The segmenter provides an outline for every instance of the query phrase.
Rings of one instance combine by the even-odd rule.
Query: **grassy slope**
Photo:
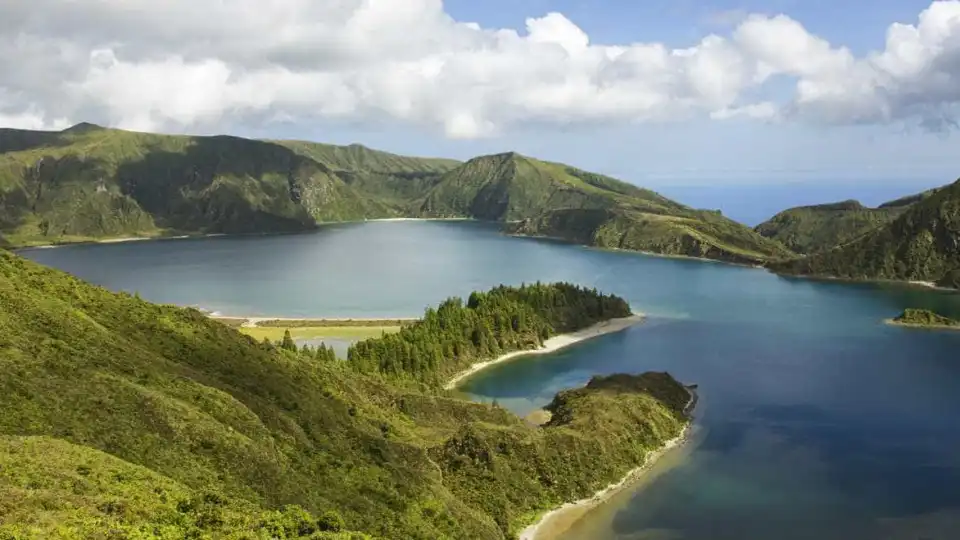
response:
[[[337,147],[290,142],[281,144],[223,136],[197,137],[147,134],[85,126],[56,133],[3,130],[0,134],[0,228],[8,239],[19,244],[80,240],[88,238],[206,232],[282,232],[308,229],[318,222],[403,215],[406,211],[387,198],[374,196],[354,185],[359,174],[375,176],[381,170],[414,175],[420,172],[431,175],[452,165],[445,161],[401,157],[357,147]],[[401,183],[402,178],[389,176],[383,183]]]
[[[769,259],[789,256],[789,252],[776,242],[761,237],[749,229],[714,212],[693,210],[655,193],[609,177],[579,170],[565,165],[540,161],[513,153],[476,158],[445,174],[424,199],[421,210],[427,216],[450,216],[466,214],[482,219],[520,222],[507,228],[514,234],[554,237],[589,245],[753,263]]]
[[[297,141],[257,141],[231,137],[194,137],[146,134],[81,125],[59,133],[0,130],[0,245],[66,242],[109,237],[205,233],[279,232],[306,230],[321,222],[391,217],[464,217],[507,222],[527,220],[515,233],[560,237],[585,244],[747,262],[787,256],[784,248],[715,213],[693,210],[652,192],[605,176],[510,153],[479,157],[462,164],[452,160],[400,156],[353,145],[344,147]]]
[[[874,208],[868,208],[855,201],[846,201],[839,203],[817,205],[792,208],[779,213],[754,229],[761,235],[778,241],[798,253],[811,253],[824,250],[850,241],[872,230],[892,222],[908,208],[908,204],[900,205],[896,204]]]
[[[956,286],[960,270],[960,181],[940,189],[910,207],[894,221],[836,248],[799,259],[770,265],[774,271],[792,274],[828,276],[861,279],[915,280],[938,282],[945,286]]]
[[[169,531],[168,537],[253,534],[287,526],[286,538],[316,527],[316,517],[305,517],[295,508],[279,515],[271,510],[297,503],[318,517],[335,510],[349,528],[388,538],[504,538],[550,506],[589,494],[639,464],[645,453],[678,433],[685,418],[673,399],[666,398],[684,391],[670,377],[647,374],[635,388],[593,388],[554,408],[559,420],[542,429],[532,427],[503,409],[395,388],[383,380],[348,370],[343,363],[321,363],[259,343],[193,310],[149,304],[127,294],[115,294],[0,251],[0,410],[0,532],[28,530],[28,537],[95,538],[108,527]]]

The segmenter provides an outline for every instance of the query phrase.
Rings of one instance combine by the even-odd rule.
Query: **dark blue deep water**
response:
[[[24,251],[23,255],[113,289],[136,291],[149,300],[199,306],[226,314],[281,316],[417,316],[429,304],[501,283],[568,280],[622,295],[651,320],[621,333],[599,338],[553,355],[520,359],[477,374],[464,389],[479,399],[494,399],[522,414],[545,405],[559,389],[584,384],[592,374],[665,370],[700,389],[695,435],[678,462],[642,488],[585,517],[566,538],[631,539],[957,539],[960,532],[960,332],[902,329],[881,324],[907,307],[926,307],[960,317],[960,296],[903,287],[785,279],[758,269],[593,250],[551,242],[503,237],[491,226],[472,223],[370,223],[332,226],[316,233],[284,236],[220,238],[80,246]]]

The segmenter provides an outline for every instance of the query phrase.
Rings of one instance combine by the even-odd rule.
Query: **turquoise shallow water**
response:
[[[593,250],[551,242],[503,237],[489,224],[394,222],[331,226],[317,233],[283,236],[220,238],[80,246],[24,251],[24,255],[113,289],[136,291],[150,300],[205,307],[226,314],[280,316],[417,316],[426,305],[501,283],[568,280],[620,294],[651,318],[647,323],[547,356],[532,357],[491,368],[470,380],[464,389],[479,399],[496,400],[522,414],[546,404],[557,390],[583,384],[592,374],[666,369],[686,382],[700,384],[697,435],[683,461],[631,496],[623,497],[614,511],[598,512],[569,534],[570,538],[628,539],[649,538],[785,539],[828,538],[954,539],[960,537],[960,386],[960,332],[912,330],[886,326],[880,322],[907,307],[929,307],[960,317],[960,296],[902,287],[785,279],[757,269]]]

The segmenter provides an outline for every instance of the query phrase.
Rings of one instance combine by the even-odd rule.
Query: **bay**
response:
[[[903,329],[881,323],[907,307],[923,307],[960,317],[960,296],[896,285],[854,284],[782,278],[760,269],[596,250],[547,241],[505,237],[489,224],[466,222],[370,222],[329,226],[308,234],[169,240],[23,250],[20,254],[112,289],[135,292],[152,301],[196,306],[230,315],[301,317],[410,317],[445,298],[504,283],[567,280],[620,295],[651,318],[644,324],[555,353],[498,365],[469,379],[463,389],[477,400],[495,400],[522,415],[545,405],[559,389],[582,385],[594,374],[664,370],[700,387],[695,436],[681,458],[642,486],[587,514],[564,538],[631,539],[953,538],[960,525],[960,443],[960,332]]]

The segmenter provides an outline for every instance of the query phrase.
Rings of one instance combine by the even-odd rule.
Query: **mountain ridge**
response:
[[[786,250],[742,225],[711,212],[695,210],[649,190],[613,178],[511,152],[476,157],[464,162],[440,158],[409,157],[371,149],[361,145],[338,146],[302,141],[274,140],[262,141],[224,135],[200,137],[130,132],[83,123],[59,132],[0,131],[0,237],[6,245],[15,246],[83,241],[113,237],[292,232],[309,230],[322,223],[383,218],[472,218],[508,224],[527,220],[525,227],[507,229],[514,234],[576,238],[588,245],[611,246],[613,240],[600,233],[577,230],[594,227],[589,212],[612,211],[607,229],[632,240],[615,242],[621,248],[755,263],[790,255]],[[563,228],[554,230],[556,212],[564,213]],[[662,223],[653,228],[646,224],[654,217]]]
[[[826,250],[793,260],[768,263],[768,267],[778,273],[866,280],[889,280],[930,282],[945,287],[957,288],[960,283],[960,180],[920,195],[897,200],[912,200],[896,218],[851,240]]]

